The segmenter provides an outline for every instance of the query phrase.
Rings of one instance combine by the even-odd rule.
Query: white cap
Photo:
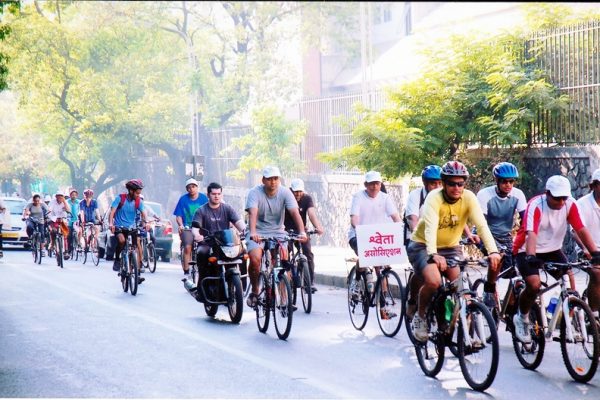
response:
[[[45,203],[47,201],[51,201],[51,197],[50,195],[46,195],[44,198]]]
[[[600,167],[593,172],[591,181],[600,181]]]
[[[297,178],[291,181],[290,187],[292,191],[303,191],[305,190],[304,186],[304,182],[301,179]]]
[[[571,186],[569,181],[566,177],[559,175],[555,175],[547,179],[546,185],[546,190],[550,191],[551,195],[554,197],[565,197],[563,196],[571,197]]]
[[[55,194],[55,196],[65,196],[65,195],[62,191],[58,190]]]
[[[382,182],[382,178],[380,173],[376,171],[370,171],[365,174],[365,182],[367,183],[374,182],[379,181],[377,182]]]
[[[186,189],[188,185],[192,184],[198,186],[199,186],[198,182],[194,178],[190,178],[186,181],[185,185]]]
[[[279,177],[281,177],[281,174],[279,168],[275,166],[268,166],[263,169],[263,173],[262,174],[264,178]]]

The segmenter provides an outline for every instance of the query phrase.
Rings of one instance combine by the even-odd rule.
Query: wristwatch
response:
[[[436,253],[432,253],[434,254],[429,255],[427,261],[428,265],[429,264],[436,262],[434,260],[434,256],[439,255]]]

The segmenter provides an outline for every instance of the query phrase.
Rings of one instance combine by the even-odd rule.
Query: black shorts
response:
[[[561,249],[556,251],[545,253],[536,253],[536,258],[540,261],[534,264],[531,264],[526,261],[526,252],[519,252],[516,257],[516,264],[522,276],[527,277],[533,275],[539,275],[540,268],[542,267],[544,262],[549,261],[560,263],[567,263],[568,259]],[[560,279],[562,273],[558,271],[550,274],[556,279]]]

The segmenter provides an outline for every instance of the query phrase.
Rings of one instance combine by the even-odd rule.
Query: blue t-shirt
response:
[[[186,226],[191,227],[194,215],[197,209],[208,202],[208,197],[203,193],[199,193],[197,200],[191,200],[189,194],[186,194],[181,197],[178,202],[173,213],[173,215],[181,217],[183,221],[183,225]]]
[[[78,206],[80,201],[79,199],[75,199],[74,201],[69,198],[67,201],[71,209],[71,215],[69,219],[69,226],[71,226],[77,221],[78,217],[79,210],[79,206]]]
[[[115,212],[114,220],[113,223],[115,227],[124,227],[130,229],[134,228],[136,225],[136,216],[135,199],[133,200],[126,198],[125,202],[122,207]],[[118,208],[121,198],[122,197],[118,196],[112,201],[111,208]],[[144,211],[144,202],[140,199],[139,212]]]
[[[99,209],[98,208],[97,200],[93,199],[92,199],[88,207],[86,200],[82,200],[79,204],[79,211],[83,211],[85,222],[94,222],[95,218],[95,210]]]

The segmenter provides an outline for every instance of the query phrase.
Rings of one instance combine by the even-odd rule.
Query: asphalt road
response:
[[[588,385],[573,383],[564,367],[558,343],[548,343],[544,360],[536,372],[525,370],[518,364],[508,335],[501,330],[500,368],[493,386],[484,394],[472,391],[463,379],[458,362],[449,352],[443,369],[436,379],[424,377],[403,327],[395,339],[386,338],[380,332],[375,318],[370,318],[364,331],[359,332],[352,327],[347,312],[345,290],[321,285],[315,295],[313,314],[295,313],[292,331],[287,341],[278,340],[272,324],[265,335],[258,332],[254,316],[247,307],[240,325],[231,325],[226,308],[220,308],[215,320],[206,316],[202,307],[183,288],[178,265],[159,263],[156,274],[147,274],[136,297],[122,292],[120,282],[108,263],[101,261],[99,268],[67,260],[64,270],[57,268],[53,260],[44,259],[42,265],[34,265],[27,251],[7,251],[0,263],[0,397],[157,398],[414,398],[424,399],[457,398],[523,398],[598,399],[600,395],[600,373]]]

